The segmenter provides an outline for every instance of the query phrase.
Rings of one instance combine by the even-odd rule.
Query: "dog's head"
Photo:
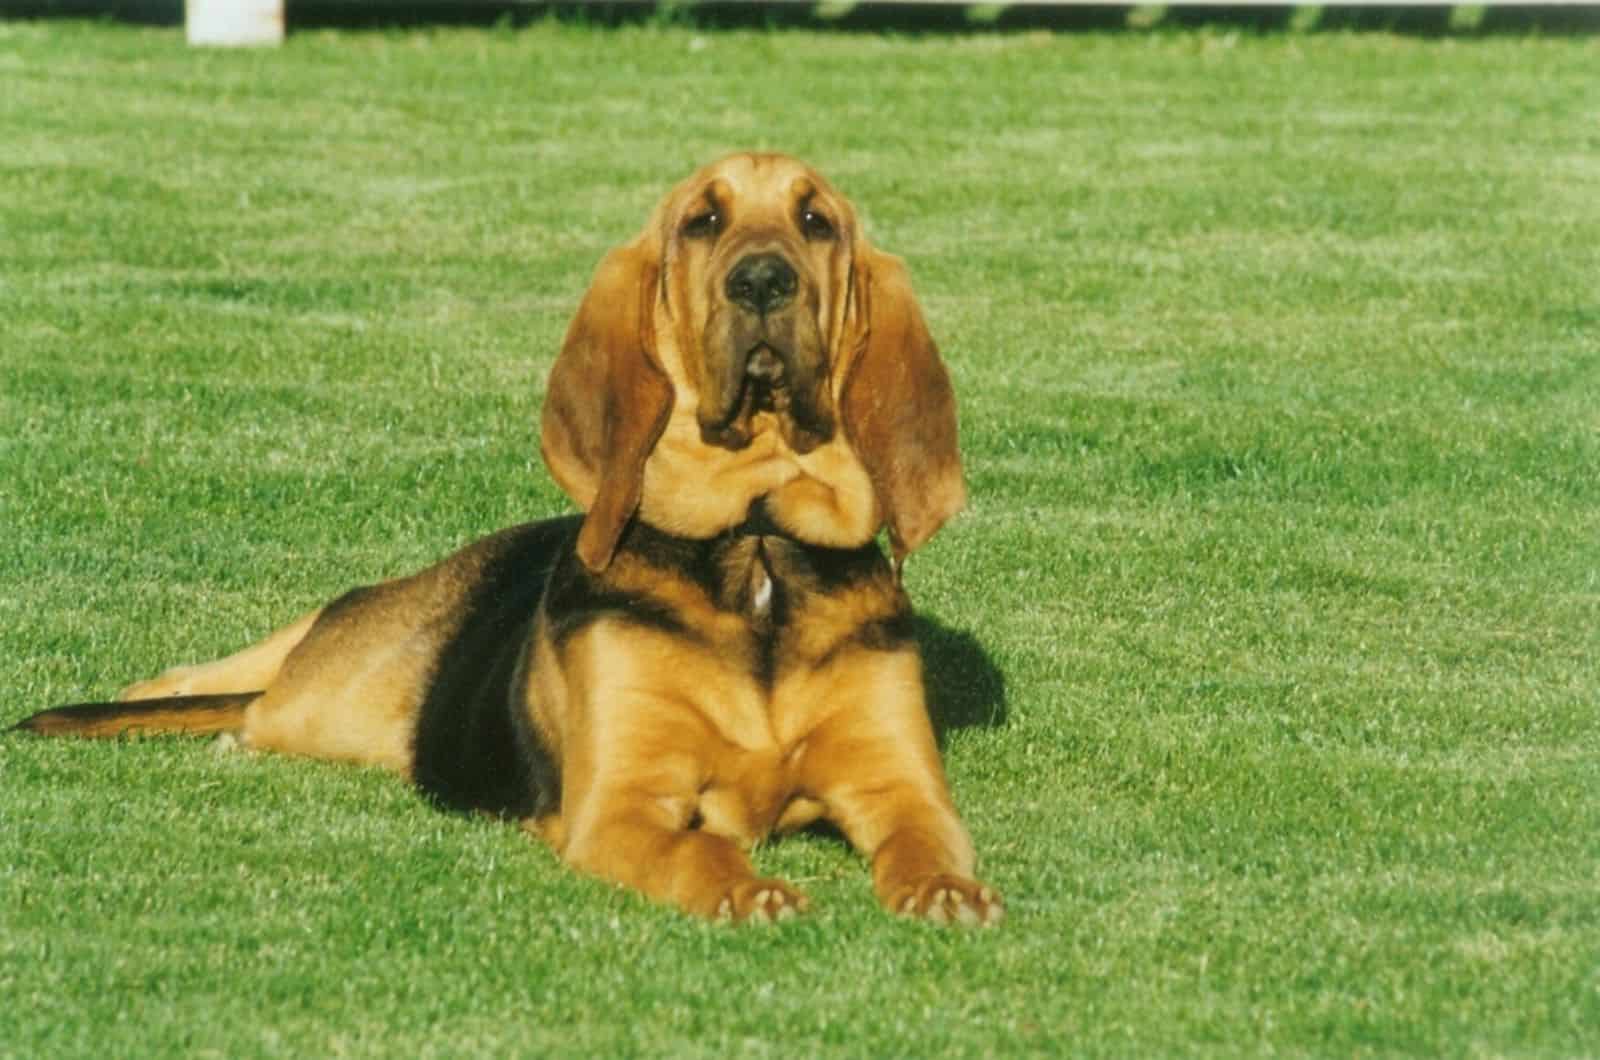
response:
[[[676,474],[670,499],[652,498],[658,517],[662,506],[705,507],[711,491],[741,489],[746,479],[716,473],[727,455],[757,445],[798,467],[853,467],[870,479],[875,509],[864,537],[853,529],[814,544],[861,544],[886,522],[897,558],[922,545],[964,502],[952,389],[900,262],[866,243],[852,205],[809,166],[780,154],[739,154],[705,166],[666,195],[639,236],[605,257],[569,329],[550,377],[543,416],[542,449],[553,475],[587,514],[577,551],[591,569],[603,569],[640,501],[646,470],[671,422],[674,467],[702,462],[705,475]],[[812,453],[843,455],[829,464]],[[739,497],[739,509],[758,498]]]

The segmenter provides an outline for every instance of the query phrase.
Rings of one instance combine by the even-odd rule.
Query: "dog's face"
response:
[[[852,206],[811,169],[787,157],[739,155],[708,166],[678,187],[667,199],[660,218],[665,254],[662,294],[686,380],[698,397],[696,415],[702,439],[708,444],[736,450],[747,446],[760,427],[755,417],[768,412],[790,448],[802,455],[831,440],[838,425],[834,384],[857,224]]]
[[[899,261],[867,244],[850,203],[810,167],[786,155],[740,153],[704,167],[665,195],[641,234],[603,260],[552,369],[543,415],[542,448],[552,474],[587,514],[578,553],[594,569],[604,568],[627,521],[635,515],[672,534],[707,538],[739,524],[758,500],[782,530],[801,541],[832,547],[859,547],[887,523],[897,557],[919,546],[964,503],[952,388]]]

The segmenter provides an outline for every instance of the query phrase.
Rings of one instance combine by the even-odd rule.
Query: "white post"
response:
[[[284,0],[185,0],[187,41],[192,45],[228,46],[275,45],[282,42],[284,35]]]

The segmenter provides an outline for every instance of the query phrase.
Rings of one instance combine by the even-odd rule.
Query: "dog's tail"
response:
[[[14,725],[12,730],[51,736],[113,737],[129,734],[177,733],[199,735],[236,731],[242,727],[247,706],[261,695],[260,691],[221,694],[174,696],[150,699],[65,705],[39,712]]]

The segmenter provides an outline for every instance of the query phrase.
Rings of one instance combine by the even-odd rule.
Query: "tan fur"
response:
[[[308,632],[320,613],[318,609],[275,632],[263,640],[225,658],[202,664],[171,668],[155,678],[133,683],[122,690],[118,697],[123,700],[142,700],[173,696],[198,695],[264,689],[275,680],[284,659]]]

